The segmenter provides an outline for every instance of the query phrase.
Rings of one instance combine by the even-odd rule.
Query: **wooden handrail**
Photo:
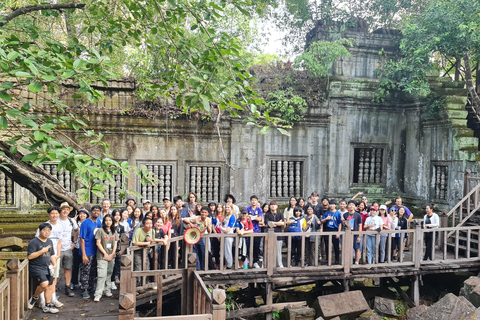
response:
[[[455,205],[446,215],[447,216],[449,216],[457,210],[461,205],[468,200],[470,200],[470,197],[478,190],[480,190],[480,183],[479,183],[469,192],[468,192],[466,196]]]

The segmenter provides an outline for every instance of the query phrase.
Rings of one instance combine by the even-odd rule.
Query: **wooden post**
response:
[[[20,320],[21,307],[23,310],[23,306],[21,303],[21,290],[19,274],[19,268],[20,262],[18,258],[12,258],[7,263],[7,276],[10,280],[10,306],[6,306],[6,308],[10,308],[10,320]]]
[[[163,279],[162,275],[158,275],[157,277],[156,275],[157,294],[157,308],[156,313],[157,317],[161,317],[162,315],[163,295]]]
[[[225,303],[226,297],[225,290],[221,289],[214,289],[212,293],[212,302],[211,307],[212,319],[215,320],[222,320],[226,319],[226,307]]]
[[[277,243],[277,239],[274,233],[274,229],[269,227],[268,232],[268,239],[267,243],[268,247],[264,249],[264,258],[267,263],[267,275],[272,277],[274,269],[276,265],[276,261]]]
[[[423,233],[420,224],[417,224],[415,227],[414,239],[413,250],[414,264],[415,262],[415,268],[419,268],[421,263],[422,257],[423,237]]]
[[[129,254],[122,255],[121,260],[121,270],[119,294],[119,320],[133,320],[135,315],[136,295],[136,278],[132,277],[132,273],[133,261],[132,262],[133,252],[131,255]]]
[[[272,289],[273,284],[272,282],[268,282],[266,285],[266,301],[265,301],[267,306],[271,306],[273,303],[273,287]],[[265,319],[268,320],[273,320],[273,313],[271,312],[267,312],[266,315]]]
[[[186,273],[185,281],[183,282],[182,291],[181,296],[182,294],[182,315],[189,315],[193,314],[194,289],[194,283],[195,277],[194,273],[196,269],[196,253],[189,253],[186,260],[188,267]]]
[[[470,186],[471,170],[466,170],[464,174],[464,188],[463,197],[464,197],[468,194],[470,190]]]
[[[350,227],[348,225],[345,229],[345,233],[342,245],[342,261],[344,268],[344,273],[349,275],[351,266],[353,253],[353,238],[354,238]]]
[[[415,306],[419,306],[420,294],[420,283],[419,275],[414,275],[416,276],[412,276],[411,287],[411,291],[412,299],[415,305]]]

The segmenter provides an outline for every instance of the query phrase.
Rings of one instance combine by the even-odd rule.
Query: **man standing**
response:
[[[143,203],[143,207],[142,212],[145,217],[146,212],[150,212],[151,205],[151,201],[149,200],[144,200]]]
[[[391,207],[395,208],[396,212],[398,212],[399,208],[402,207],[405,209],[405,213],[407,216],[408,223],[409,221],[410,223],[413,218],[413,214],[407,207],[402,204],[403,202],[402,198],[400,196],[395,199],[395,205]],[[388,201],[384,204],[388,206],[391,202],[392,201]]]
[[[91,213],[90,218],[86,219],[81,225],[79,239],[80,237],[80,250],[79,252],[82,256],[82,263],[80,266],[80,274],[81,288],[83,292],[83,298],[89,301],[90,297],[89,292],[94,293],[94,288],[97,269],[96,256],[97,247],[95,237],[95,229],[101,228],[101,223],[98,219],[101,212],[100,206],[96,205],[91,207]]]
[[[49,267],[51,263],[53,269],[56,269],[56,260],[53,243],[49,238],[52,226],[48,223],[42,223],[38,229],[38,236],[33,239],[28,245],[27,253],[27,257],[29,261],[29,272],[30,276],[38,285],[33,296],[28,301],[28,309],[32,310],[40,295],[43,293],[45,297],[45,305],[42,312],[57,313],[59,312],[51,302],[52,295],[51,288],[53,284],[53,277],[50,272]]]
[[[362,218],[360,214],[356,210],[356,206],[354,201],[350,200],[348,204],[348,212],[343,214],[343,219],[349,222],[352,231],[362,231]],[[360,250],[361,238],[359,235],[355,235],[354,238],[353,246],[355,254],[355,264],[358,265],[360,257]]]
[[[51,226],[51,232],[49,238],[53,244],[54,254],[54,258],[56,261],[60,259],[62,244],[62,238],[64,233],[64,229],[62,224],[58,223],[60,209],[54,206],[47,209],[49,217],[49,221],[47,221]],[[53,275],[53,283],[48,286],[47,290],[52,293],[52,301],[51,301],[56,308],[61,308],[63,305],[63,303],[59,302],[56,296],[56,288],[55,288],[59,275],[60,267],[58,263],[56,263]],[[40,307],[44,308],[46,301],[42,298],[40,302]],[[41,231],[38,229],[35,236],[38,237]]]
[[[260,233],[261,231],[260,226],[260,222],[263,218],[263,211],[259,206],[258,197],[253,194],[250,198],[251,206],[245,207],[249,215],[250,215],[253,226],[253,233]],[[254,268],[260,268],[259,263],[258,265],[260,253],[260,244],[263,237],[254,237],[253,252],[253,259],[254,265],[253,263]]]
[[[64,270],[65,284],[65,294],[70,297],[76,296],[75,295],[70,286],[71,284],[73,261],[73,250],[75,247],[75,242],[77,241],[79,234],[79,229],[76,221],[68,216],[73,209],[67,202],[63,202],[60,207],[61,210],[60,215],[58,222],[63,225],[64,231],[62,238],[61,253],[59,262],[60,266]]]
[[[282,232],[282,228],[285,224],[284,214],[281,212],[277,212],[278,206],[277,201],[271,201],[269,206],[270,210],[265,214],[264,221],[265,225],[270,228],[274,228],[274,232],[277,233]],[[277,237],[277,246],[276,259],[277,267],[284,268],[282,260],[282,253],[283,237]]]
[[[147,247],[154,241],[155,237],[153,226],[153,221],[149,218],[145,218],[143,221],[143,228],[138,228],[136,229],[132,239],[132,245],[134,246]],[[143,251],[137,249],[134,253],[134,271],[142,270]],[[150,268],[150,260],[147,254],[146,265],[146,269],[149,270]],[[141,277],[137,277],[137,287],[142,285]]]
[[[323,210],[322,204],[318,203],[319,195],[317,192],[312,192],[311,197],[310,195],[311,205],[314,209],[314,213],[320,220],[322,216],[324,211]]]
[[[322,217],[321,222],[323,225],[323,230],[326,232],[340,232],[342,225],[342,220],[340,212],[336,210],[336,202],[333,198],[329,202],[329,210],[325,212]],[[339,240],[340,236],[338,233],[336,236],[332,236],[332,241],[334,249],[335,255],[335,260],[334,264],[339,264]],[[331,249],[329,246],[329,236],[324,236],[325,248],[325,253],[328,264],[328,258],[331,253],[330,251]]]

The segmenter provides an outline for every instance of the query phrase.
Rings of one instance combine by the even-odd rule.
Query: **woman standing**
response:
[[[189,193],[188,197],[188,201],[184,204],[185,209],[186,208],[190,215],[193,215],[195,210],[197,198],[197,196],[196,194],[192,192],[193,193]]]
[[[306,226],[305,220],[302,216],[302,212],[301,208],[297,206],[293,211],[293,216],[289,219],[287,223],[289,232],[301,233]],[[294,256],[294,260],[295,262],[294,266],[298,266],[301,260],[301,236],[293,236],[292,239],[292,256]]]
[[[293,211],[294,209],[297,205],[297,200],[295,197],[291,197],[289,201],[289,206],[285,208],[284,213],[284,215],[285,221],[289,221],[289,220],[293,215]],[[302,210],[302,215],[303,213],[303,208]],[[265,214],[264,215],[265,217]]]
[[[216,208],[214,215],[212,217],[212,228],[213,233],[221,233],[221,231],[220,226],[223,221],[224,211],[224,207],[223,205],[219,203]],[[218,238],[214,237],[209,239],[211,239],[211,248],[212,256],[214,260],[214,265],[213,265],[215,269],[219,269],[220,259],[220,242]]]
[[[366,219],[365,226],[365,231],[381,231],[383,227],[383,220],[377,216],[377,208],[371,205],[370,210],[370,217]],[[371,264],[375,263],[376,247],[376,234],[368,234],[366,238],[367,238],[367,264]]]
[[[111,214],[107,214],[103,219],[102,224],[102,228],[98,229],[95,235],[97,250],[96,258],[97,260],[97,275],[98,273],[96,290],[94,296],[94,301],[99,302],[105,289],[105,296],[112,297],[110,282],[111,276],[113,272],[117,243],[119,239],[117,234],[113,226],[113,218]]]
[[[312,206],[308,205],[306,208],[307,213],[305,217],[306,224],[302,231],[307,232],[314,232],[321,231],[322,225],[316,215],[314,215],[314,210]],[[316,236],[311,236],[307,238],[305,243],[306,247],[306,266],[314,266],[316,261],[315,254],[315,240]]]
[[[402,206],[398,208],[398,216],[399,222],[398,229],[401,230],[407,230],[408,228],[408,220],[406,216],[406,211],[404,207]],[[403,233],[404,237],[403,239],[403,243],[401,243],[401,245],[403,248],[404,249],[407,242],[408,236],[408,234],[407,233]],[[399,236],[400,241],[401,239],[401,233]],[[401,258],[399,257],[398,257],[399,259]]]
[[[155,219],[159,218],[159,210],[157,205],[153,205],[152,207],[151,205],[150,211],[152,212],[153,216]]]
[[[396,257],[395,253],[397,249],[397,252],[400,248],[400,234],[398,233],[395,233],[391,234],[391,260],[394,261],[396,260]],[[399,220],[397,216],[396,215],[396,207],[391,207],[389,211],[389,216],[391,224],[390,229],[391,230],[397,230],[398,228]]]
[[[141,227],[143,218],[143,214],[141,208],[137,207],[138,208],[135,208],[130,217],[128,220],[129,225],[130,227],[129,238],[131,241],[133,234],[137,228]]]
[[[177,206],[172,206],[169,213],[170,215],[170,220],[172,225],[171,228],[171,238],[183,236],[184,231],[183,224],[179,215]],[[170,244],[169,253],[169,264],[174,268],[176,267],[175,260],[175,254],[179,252],[181,247],[181,242],[177,241]],[[179,254],[178,257],[181,258]]]
[[[437,214],[433,211],[434,204],[428,204],[425,209],[426,213],[424,217],[424,228],[428,230],[429,229],[435,229],[439,227],[439,218]],[[425,250],[424,260],[428,260],[428,259],[432,260],[432,252],[434,244],[433,243],[433,233],[435,232],[424,232],[425,236],[425,245],[426,249]]]
[[[220,226],[220,230],[225,234],[234,234],[234,228],[236,220],[234,213],[234,209],[232,204],[227,204],[225,207],[225,218]],[[227,269],[231,269],[233,265],[233,261],[232,246],[234,238],[232,237],[224,237],[224,251]]]
[[[380,215],[381,220],[382,218],[383,224],[382,230],[390,230],[390,228],[391,224],[390,219],[387,214],[387,209],[386,205],[381,205],[379,210],[380,214]],[[387,236],[387,234],[380,234],[380,238],[379,251],[380,255],[379,259],[381,263],[385,263],[385,251]]]
[[[120,240],[117,243],[117,248],[115,254],[114,269],[111,278],[112,283],[111,286],[112,290],[116,290],[116,284],[120,284],[120,261],[121,255]],[[113,226],[119,238],[120,239],[120,238],[125,232],[124,226],[120,223],[121,219],[121,214],[119,210],[115,209],[112,211],[113,219]]]
[[[248,234],[253,233],[253,225],[251,220],[246,209],[241,211],[241,216],[236,223],[237,229],[236,228],[237,233],[241,236]],[[249,255],[249,238],[241,237],[238,244],[239,248],[239,268],[247,269],[248,265],[244,263]]]
[[[80,265],[82,262],[82,255],[79,254],[80,246],[80,237],[75,243],[75,248],[72,250],[73,258],[72,277],[71,282],[74,287],[78,287],[79,285],[79,269]],[[80,228],[81,223],[89,217],[88,211],[84,208],[80,208],[82,209],[79,209],[76,221],[77,221],[78,228]]]

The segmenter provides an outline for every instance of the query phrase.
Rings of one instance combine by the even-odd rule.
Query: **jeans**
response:
[[[387,234],[380,234],[379,251],[380,256],[379,259],[381,263],[385,262],[385,256],[386,246]]]
[[[277,245],[276,259],[277,267],[283,267],[282,256],[282,252],[283,240],[278,240],[276,241]]]
[[[425,249],[424,260],[430,259],[431,261],[432,259],[432,254],[433,236],[433,232],[426,232],[425,235]]]
[[[310,266],[314,266],[315,264],[315,242],[310,242],[309,238],[307,238],[305,242],[306,256],[306,263]]]
[[[226,263],[226,267],[228,268],[232,268],[233,264],[233,256],[232,247],[234,239],[233,237],[228,237],[224,238],[224,252]]]
[[[97,261],[97,270],[98,274],[97,281],[97,285],[95,293],[95,298],[101,298],[101,297],[105,289],[106,294],[111,294],[111,278],[115,262],[115,259],[108,261],[102,259]]]
[[[196,265],[197,265],[196,269],[199,270],[205,270],[205,238],[201,238],[199,242],[193,246],[193,253],[195,253],[197,254],[197,258]]]
[[[220,263],[220,241],[216,238],[210,238],[211,240],[211,252],[213,257],[215,261],[214,263],[217,265],[221,264]]]
[[[375,263],[376,245],[376,236],[374,235],[367,235],[367,260],[368,264],[372,264]]]

